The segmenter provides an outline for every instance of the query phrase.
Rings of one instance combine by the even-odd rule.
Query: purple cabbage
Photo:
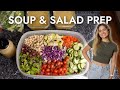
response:
[[[45,46],[43,50],[42,51],[42,55],[41,56],[43,60],[62,60],[65,54],[65,50],[60,49],[58,46]]]

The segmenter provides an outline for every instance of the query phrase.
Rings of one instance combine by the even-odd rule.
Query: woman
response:
[[[88,74],[88,78],[91,79],[112,79],[114,72],[115,67],[117,59],[117,45],[112,41],[110,27],[106,24],[99,24],[97,27],[97,29],[95,33],[95,38],[89,42],[87,46],[83,49],[82,54],[83,52],[83,55],[88,62],[89,62],[90,68]],[[87,51],[89,51],[92,47],[93,53],[93,60],[90,60],[89,56],[87,55]]]

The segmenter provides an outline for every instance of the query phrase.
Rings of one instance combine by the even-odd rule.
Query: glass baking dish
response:
[[[79,38],[79,39],[84,46],[85,46],[86,42],[86,41],[82,35],[80,33],[72,31],[60,30],[42,30],[38,31],[31,31],[27,32],[24,34],[23,35],[20,40],[17,47],[16,56],[16,63],[19,70],[22,74],[28,77],[34,78],[37,79],[37,78],[42,79],[68,79],[73,78],[74,80],[75,77],[79,77],[80,80],[80,78],[83,79],[84,77],[87,78],[85,75],[87,72],[89,68],[89,64],[87,61],[85,68],[86,69],[83,69],[81,73],[68,75],[58,76],[54,76],[40,75],[33,75],[27,74],[21,70],[20,65],[19,56],[21,51],[22,45],[26,37],[27,39],[28,36],[35,35],[44,35],[52,33],[55,33],[61,35],[69,35],[73,36],[77,38]]]

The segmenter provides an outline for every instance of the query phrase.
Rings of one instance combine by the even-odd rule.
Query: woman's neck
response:
[[[107,38],[102,39],[103,42],[109,42],[109,39]]]

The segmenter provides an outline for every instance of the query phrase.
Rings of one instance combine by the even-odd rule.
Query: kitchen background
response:
[[[0,79],[30,79],[30,78],[23,76],[19,71],[16,64],[16,57],[14,56],[13,58],[9,59],[5,58],[4,56],[0,55]],[[89,25],[86,23],[85,22],[87,21],[85,20],[83,24],[79,25],[76,25],[69,30],[74,31],[81,33],[83,35],[87,42],[93,37],[93,33],[96,25],[91,23]],[[0,37],[7,37],[5,38],[12,40],[15,45],[17,48],[17,45],[22,35],[26,32],[30,31],[32,30],[28,27],[26,26],[28,25],[24,25],[24,30],[23,28],[22,32],[18,32],[18,30],[15,30],[12,32],[6,29],[2,29],[4,30],[0,32]],[[87,17],[88,15],[93,16],[100,16],[101,14],[101,12],[99,11],[75,11],[76,16],[81,15],[79,16]],[[46,29],[50,30],[54,30],[56,29],[54,25],[51,25]],[[117,79],[119,78],[118,74],[118,70],[116,68],[115,73],[115,77],[113,78]]]

